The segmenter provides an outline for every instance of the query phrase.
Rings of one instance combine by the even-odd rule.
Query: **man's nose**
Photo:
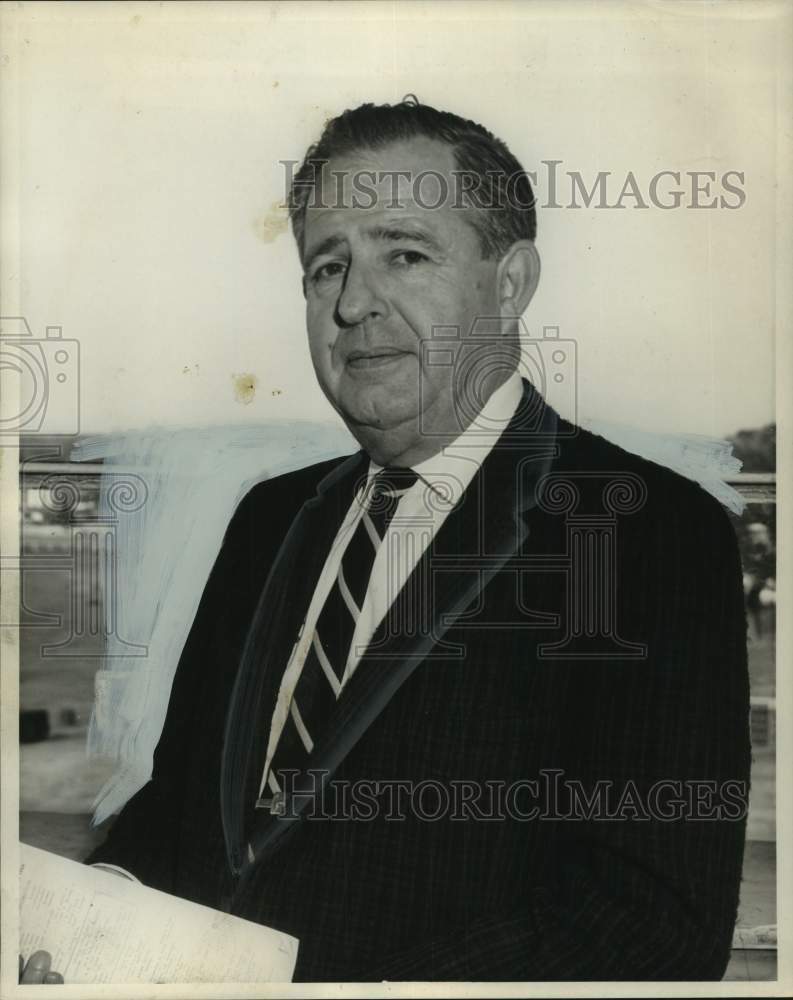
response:
[[[337,321],[340,326],[353,326],[359,324],[372,317],[384,317],[388,310],[387,302],[379,290],[376,278],[370,270],[359,264],[349,264],[344,282],[337,304]]]

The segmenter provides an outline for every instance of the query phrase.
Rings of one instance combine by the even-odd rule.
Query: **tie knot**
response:
[[[374,478],[371,490],[371,500],[389,497],[398,499],[414,485],[418,478],[418,474],[408,467],[385,467]]]
[[[371,482],[364,496],[364,501],[368,515],[380,538],[382,538],[396,510],[402,496],[414,485],[419,475],[409,468],[387,467],[377,474]]]

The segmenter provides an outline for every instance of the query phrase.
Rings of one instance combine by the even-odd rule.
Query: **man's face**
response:
[[[307,208],[303,252],[308,337],[313,362],[321,388],[363,446],[378,462],[415,461],[439,449],[439,435],[452,439],[460,432],[460,395],[464,390],[452,364],[430,364],[421,345],[431,337],[434,326],[458,327],[463,343],[478,316],[498,316],[497,260],[483,260],[478,236],[472,224],[474,208],[454,208],[453,153],[447,144],[421,138],[389,145],[377,151],[363,150],[327,164],[322,202],[326,207]],[[373,179],[394,170],[409,171],[414,178],[424,171],[437,171],[447,178],[449,195],[438,208],[429,207],[439,200],[439,183],[428,174],[415,201],[410,195],[412,183],[401,181],[398,207],[394,202],[395,181],[387,179],[377,186]],[[353,181],[356,176],[377,194],[356,194]],[[459,368],[460,344],[453,345]]]

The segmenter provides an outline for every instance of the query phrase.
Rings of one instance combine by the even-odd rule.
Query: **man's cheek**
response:
[[[307,314],[307,324],[309,348],[313,357],[319,358],[333,354],[340,332],[332,316],[323,312],[323,315]]]

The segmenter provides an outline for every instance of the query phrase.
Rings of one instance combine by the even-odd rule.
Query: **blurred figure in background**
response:
[[[763,637],[769,608],[772,616],[775,609],[775,550],[767,525],[761,522],[753,522],[747,526],[746,544],[743,548],[744,588],[747,612],[756,640]]]

